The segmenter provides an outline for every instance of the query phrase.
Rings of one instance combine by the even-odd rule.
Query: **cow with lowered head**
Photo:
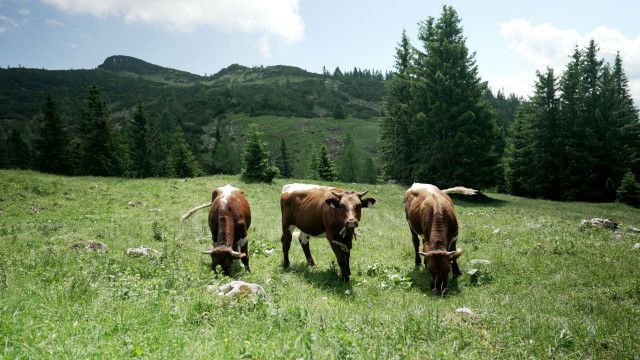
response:
[[[212,236],[213,246],[202,253],[211,254],[212,262],[211,268],[214,272],[219,264],[223,274],[228,275],[234,259],[240,259],[246,271],[250,271],[249,263],[247,234],[251,221],[251,213],[248,201],[241,190],[230,185],[213,190],[211,202],[192,209],[182,217],[182,222],[202,208],[209,207],[209,214],[208,221]]]
[[[299,240],[309,266],[316,265],[310,251],[309,240],[310,236],[319,236],[324,234],[328,240],[337,260],[341,273],[341,277],[345,282],[349,282],[350,272],[349,259],[356,228],[359,224],[361,216],[361,209],[372,206],[377,201],[373,198],[365,198],[366,192],[347,191],[333,187],[303,184],[289,184],[284,186],[281,195],[282,235],[283,265],[286,269],[290,264],[288,255],[292,239],[292,234],[295,227],[300,230]]]
[[[456,259],[463,254],[463,249],[456,249],[456,244],[458,232],[458,225],[452,200],[447,194],[452,193],[468,195],[473,195],[478,191],[462,187],[456,187],[444,190],[430,184],[414,183],[412,187],[406,191],[404,196],[405,214],[411,231],[415,254],[415,266],[421,266],[421,256],[425,257],[425,265],[431,277],[431,289],[442,294],[446,292],[450,271],[455,277],[461,274]],[[422,251],[420,251],[420,236],[424,237]]]

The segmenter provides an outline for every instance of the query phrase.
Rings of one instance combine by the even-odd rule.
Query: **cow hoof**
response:
[[[311,267],[315,267],[315,265],[316,265],[314,260],[309,260],[308,262],[308,266]]]
[[[290,267],[290,262],[288,261],[283,261],[282,265],[285,269]]]
[[[251,272],[250,268],[248,267],[249,266],[245,267],[245,269],[247,272]]]
[[[350,281],[350,277],[348,276],[344,276],[343,275],[342,280],[346,283]]]

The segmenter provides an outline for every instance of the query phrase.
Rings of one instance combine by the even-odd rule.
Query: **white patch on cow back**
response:
[[[292,184],[287,184],[283,186],[282,193],[292,193],[296,191],[302,191],[316,189],[324,189],[326,190],[335,189],[335,187],[331,187],[327,186],[311,184],[294,183]]]
[[[220,204],[223,209],[224,209],[228,201],[228,197],[233,193],[233,191],[239,190],[238,189],[229,184],[228,184],[223,187],[219,188],[218,190],[220,193]]]
[[[310,235],[303,232],[299,229],[293,225],[290,225],[288,229],[292,234],[292,237],[297,237],[302,244],[306,244],[309,243],[310,238],[313,237],[325,237],[326,233],[322,233],[315,236]]]
[[[241,248],[245,245],[246,245],[248,241],[248,237],[244,237],[246,238],[239,239],[238,243],[238,247]]]
[[[415,183],[406,191],[408,192],[412,191],[425,190],[428,192],[436,192],[440,190],[437,186],[430,184],[419,183]]]

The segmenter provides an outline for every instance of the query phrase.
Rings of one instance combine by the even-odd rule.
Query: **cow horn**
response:
[[[205,251],[202,251],[202,254],[212,254],[214,251],[214,249],[212,248],[209,249]]]
[[[233,251],[230,251],[230,253],[232,256],[233,257],[239,259],[247,255],[244,254],[236,251],[231,250]]]
[[[342,194],[341,193],[337,193],[333,191],[331,191],[332,194],[338,198],[341,198],[342,196]]]
[[[370,190],[367,190],[361,193],[358,193],[358,196],[361,198],[365,196],[369,191]]]
[[[431,256],[440,254],[443,255],[449,255],[449,253],[445,251],[437,250],[433,251],[427,251],[426,253],[424,252],[419,252],[419,254],[425,257],[431,257]],[[453,253],[455,253],[454,251]]]

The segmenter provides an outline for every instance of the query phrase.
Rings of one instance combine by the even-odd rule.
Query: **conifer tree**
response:
[[[79,144],[79,173],[84,175],[113,176],[124,175],[127,168],[129,157],[119,132],[112,120],[110,111],[99,87],[94,84],[88,90],[84,104],[81,110],[81,115],[78,132]]]
[[[334,119],[345,119],[346,117],[344,106],[340,100],[337,100],[334,104],[332,114]]]
[[[307,167],[307,172],[306,176],[310,178],[310,179],[317,180],[319,179],[318,168],[319,159],[318,158],[318,154],[313,146],[311,146],[309,150],[310,155]]]
[[[216,127],[213,134],[213,145],[211,149],[210,158],[208,163],[208,169],[209,173],[213,174],[217,174],[222,172],[220,162],[221,159],[218,153],[220,152],[221,148],[221,136],[220,121],[216,122]]]
[[[170,175],[174,177],[184,178],[189,177],[194,177],[202,175],[202,172],[191,150],[184,137],[182,127],[178,125],[176,128],[174,145],[173,146],[170,157]]]
[[[148,116],[144,111],[142,101],[139,99],[134,113],[131,125],[131,141],[130,148],[133,173],[137,176],[142,178],[153,176],[154,172],[152,168],[153,154],[152,155],[151,133],[153,130],[149,123]]]
[[[244,149],[242,158],[243,162],[243,167],[241,177],[245,182],[271,182],[278,173],[278,169],[270,164],[269,158],[270,154],[267,150],[267,145],[262,139],[262,133],[259,132],[256,124],[251,124],[248,139]]]
[[[21,134],[17,129],[12,129],[7,140],[8,168],[27,169],[31,166],[31,150],[27,142],[23,138]]]
[[[356,182],[359,180],[360,172],[360,165],[358,162],[358,157],[357,150],[353,141],[353,136],[352,138],[351,133],[347,133],[345,139],[344,144],[339,161],[339,177],[340,181],[345,182]]]
[[[39,171],[61,174],[65,174],[69,171],[69,167],[67,153],[68,142],[61,118],[57,111],[55,103],[51,95],[48,93],[42,112],[40,119],[40,128],[39,137],[35,140],[36,160],[36,166]]]
[[[335,165],[331,159],[328,153],[326,146],[323,143],[319,149],[318,155],[317,170],[319,180],[328,181],[333,181],[337,180],[337,173],[335,169]]]
[[[631,205],[635,207],[640,207],[640,183],[637,182],[632,172],[629,172],[624,175],[620,186],[617,190],[617,201],[623,203]]]
[[[363,174],[361,180],[366,183],[372,184],[376,184],[377,182],[377,178],[378,172],[372,159],[370,155],[365,158]]]
[[[285,178],[289,178],[292,176],[293,170],[291,162],[290,157],[286,144],[285,139],[283,138],[280,145],[279,151],[280,155],[278,159],[278,166],[280,174],[280,177]]]

